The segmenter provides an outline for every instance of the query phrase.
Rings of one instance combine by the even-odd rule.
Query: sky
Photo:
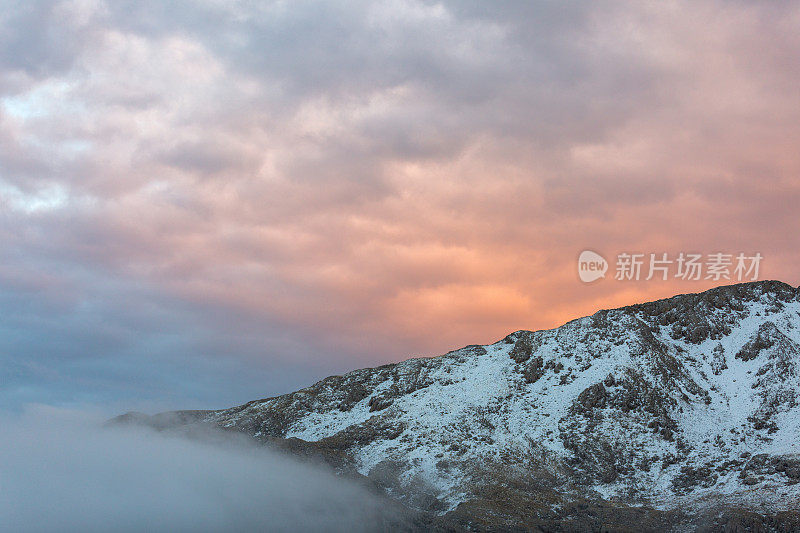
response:
[[[732,281],[709,279],[614,280],[615,259],[622,253],[762,254],[758,277],[799,285],[800,122],[800,2],[692,1],[653,2],[401,1],[18,1],[0,0],[0,410],[18,410],[33,402],[71,408],[101,406],[109,411],[220,408],[294,390],[331,374],[495,341],[516,330],[550,328],[599,310],[704,289]],[[596,251],[611,263],[605,278],[586,284],[579,279],[576,260],[583,250]]]

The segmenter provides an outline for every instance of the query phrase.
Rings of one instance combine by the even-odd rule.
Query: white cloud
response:
[[[102,428],[97,418],[85,412],[71,412],[39,406],[31,408],[21,417],[3,419],[0,428],[0,511],[3,530],[23,532],[104,531],[374,531],[382,521],[393,516],[376,496],[364,488],[320,468],[269,451],[233,437],[209,434],[207,442],[130,427]]]

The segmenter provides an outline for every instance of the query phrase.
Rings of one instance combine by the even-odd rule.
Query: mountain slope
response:
[[[800,290],[779,282],[768,281],[728,286],[653,302],[600,312],[547,331],[518,331],[492,345],[467,347],[439,357],[413,360],[328,378],[306,389],[224,410],[197,413],[192,420],[246,433],[262,441],[300,443],[352,467],[410,506],[460,519],[459,527],[480,528],[480,513],[510,516],[516,511],[497,508],[517,498],[530,515],[553,513],[564,523],[569,503],[606,501],[625,508],[651,509],[659,521],[672,509],[701,514],[720,507],[769,512],[791,522],[800,507],[800,368]],[[492,524],[521,525],[520,519],[507,523],[496,517]]]

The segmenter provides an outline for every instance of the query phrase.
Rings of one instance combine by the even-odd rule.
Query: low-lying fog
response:
[[[236,439],[200,441],[133,427],[104,428],[100,417],[39,406],[28,408],[23,415],[0,415],[0,529],[7,531],[310,531],[363,531],[375,529],[388,516],[379,498],[357,484],[334,476],[323,468],[306,464]]]

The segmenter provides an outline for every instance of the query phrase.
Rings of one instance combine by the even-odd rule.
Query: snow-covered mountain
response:
[[[471,529],[514,527],[549,527],[542,524],[590,524],[581,513],[603,517],[603,509],[627,513],[626,527],[656,530],[686,523],[686,516],[704,516],[710,529],[717,509],[737,509],[736,525],[754,520],[780,531],[800,527],[800,303],[800,291],[782,282],[766,281],[721,287],[702,292],[601,312],[546,331],[518,331],[491,345],[469,346],[438,357],[416,359],[330,377],[297,392],[220,411],[185,413],[165,425],[198,422],[243,432],[258,439],[322,455],[339,466],[353,468],[408,506],[450,519],[448,527]]]

